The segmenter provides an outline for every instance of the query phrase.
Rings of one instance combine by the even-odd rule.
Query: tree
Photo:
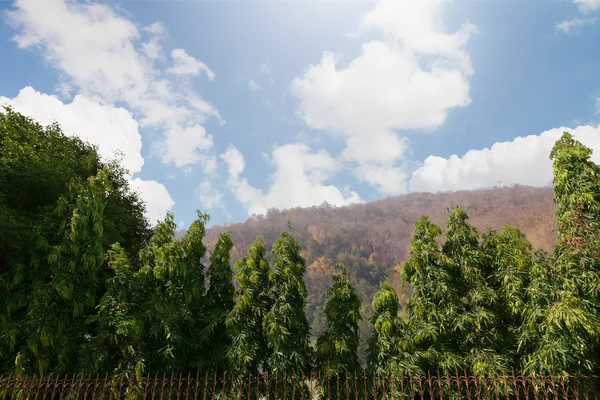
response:
[[[31,300],[25,318],[25,331],[28,338],[26,348],[22,348],[17,354],[15,364],[19,372],[28,372],[35,359],[35,368],[42,374],[53,372],[63,373],[68,371],[70,366],[78,365],[79,350],[92,332],[86,318],[93,313],[97,300],[97,293],[101,286],[100,271],[103,266],[105,254],[102,245],[102,220],[109,184],[105,173],[100,172],[97,177],[90,177],[87,185],[72,185],[70,198],[60,198],[53,214],[54,218],[48,221],[47,226],[51,227],[50,231],[59,233],[54,237],[46,237],[47,242],[40,240],[39,247],[34,250],[35,263],[52,272],[47,275],[47,280],[34,282],[30,296]]]
[[[498,305],[498,296],[488,281],[493,269],[493,265],[489,265],[479,243],[479,234],[476,229],[467,223],[468,215],[461,207],[455,207],[451,212],[448,220],[446,238],[442,251],[452,264],[454,269],[460,272],[456,286],[460,295],[460,305],[453,328],[457,335],[456,342],[460,344],[460,351],[467,369],[475,375],[494,375],[499,376],[507,374],[510,362],[502,352],[502,341],[501,322],[497,313]]]
[[[327,376],[343,373],[352,374],[360,370],[360,364],[358,358],[358,349],[360,342],[360,333],[358,324],[362,319],[360,313],[362,301],[356,290],[350,281],[345,268],[342,264],[337,264],[335,268],[341,271],[332,277],[333,284],[327,289],[327,299],[325,309],[325,315],[326,319],[324,332],[318,337],[316,344],[316,368]]]
[[[208,370],[221,374],[228,370],[227,349],[231,345],[231,340],[225,324],[227,316],[234,308],[234,297],[235,289],[232,282],[233,276],[230,264],[230,251],[233,246],[230,233],[219,234],[219,240],[210,258],[210,266],[206,274],[209,279],[209,287],[204,300],[205,307],[204,320],[205,324],[202,335],[207,346],[203,357],[208,360]]]
[[[464,367],[457,337],[453,334],[458,312],[460,308],[460,294],[457,285],[460,272],[442,251],[437,241],[442,232],[439,226],[432,223],[428,217],[422,216],[415,223],[415,234],[411,241],[411,248],[410,257],[403,267],[402,275],[403,281],[412,284],[413,292],[408,304],[409,316],[409,330],[414,342],[414,350],[417,366],[422,373],[441,373],[448,374]]]
[[[283,232],[280,238],[275,242],[271,253],[274,259],[272,267],[269,273],[270,290],[269,295],[272,299],[273,303],[263,322],[263,330],[272,350],[269,362],[271,371],[281,384],[286,383],[288,388],[292,389],[292,379],[308,372],[311,366],[312,354],[310,343],[310,327],[304,311],[307,293],[304,277],[306,271],[305,260],[300,254],[301,250],[301,245],[299,240],[289,232]],[[296,378],[296,384],[300,384]]]
[[[405,374],[417,372],[414,366],[416,362],[411,355],[411,346],[409,334],[405,323],[398,315],[400,308],[399,300],[396,292],[389,283],[383,282],[374,297],[372,305],[374,313],[371,318],[372,334],[368,340],[367,359],[367,369],[371,376],[399,376]]]
[[[557,243],[550,260],[541,260],[551,273],[545,274],[537,268],[529,291],[533,299],[526,313],[526,328],[539,330],[537,334],[523,333],[522,346],[531,349],[524,359],[524,366],[527,371],[572,374],[595,374],[600,368],[598,357],[600,353],[600,319],[598,314],[600,303],[600,210],[600,167],[590,160],[592,151],[574,139],[571,134],[565,132],[552,149],[550,157],[553,161],[555,198],[557,223]],[[530,339],[537,339],[533,344]]]
[[[248,255],[235,262],[236,276],[239,286],[236,295],[236,302],[233,309],[229,314],[227,320],[227,328],[232,340],[232,344],[228,351],[228,357],[231,365],[237,372],[247,376],[255,376],[260,371],[268,372],[271,350],[264,334],[262,325],[267,312],[271,309],[273,302],[270,296],[269,265],[266,259],[266,252],[263,238],[259,237],[248,249]]]
[[[96,148],[75,137],[65,137],[58,124],[43,127],[32,120],[7,108],[0,115],[0,369],[4,371],[16,370],[23,373],[71,371],[79,368],[79,351],[95,333],[95,325],[87,322],[87,318],[95,313],[95,308],[105,290],[105,283],[112,273],[104,258],[104,253],[115,242],[121,242],[126,252],[137,262],[137,252],[148,241],[151,231],[144,215],[145,206],[136,193],[130,190],[125,171],[116,161],[101,161]]]
[[[488,229],[483,236],[482,249],[487,259],[485,263],[493,268],[487,281],[498,295],[498,300],[496,311],[500,321],[499,325],[501,349],[508,362],[511,369],[516,370],[520,369],[518,349],[518,337],[523,325],[523,315],[529,300],[526,289],[530,284],[533,265],[532,246],[524,234],[517,229],[506,226],[499,230]]]
[[[108,265],[115,273],[107,282],[107,289],[102,298],[98,307],[98,314],[91,317],[92,321],[97,324],[97,334],[83,352],[83,371],[89,373],[110,373],[115,376],[123,376],[127,379],[141,378],[146,368],[148,350],[144,335],[145,326],[144,313],[140,306],[144,300],[144,291],[140,284],[136,269],[131,263],[125,250],[116,242],[108,253]]]

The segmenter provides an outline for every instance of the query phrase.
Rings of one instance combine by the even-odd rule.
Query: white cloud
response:
[[[566,34],[572,33],[581,29],[584,26],[596,22],[595,18],[584,19],[574,18],[575,19],[567,20],[563,21],[555,25],[555,30],[560,31]]]
[[[213,81],[215,77],[214,72],[209,69],[203,62],[193,57],[188,55],[184,49],[174,49],[171,54],[174,63],[173,66],[168,69],[168,72],[180,75],[199,75],[203,71],[206,73],[209,80]]]
[[[264,214],[270,208],[308,207],[314,205],[319,205],[326,201],[330,204],[340,206],[362,201],[356,192],[351,192],[345,197],[334,185],[326,185],[322,183],[341,169],[340,163],[324,150],[314,153],[304,144],[288,144],[274,149],[272,153],[272,162],[275,167],[275,172],[271,177],[271,185],[266,193],[250,185],[246,178],[240,177],[245,167],[244,157],[233,145],[229,145],[228,150],[220,157],[226,162],[229,174],[228,184],[233,194],[239,201],[247,206],[249,214]]]
[[[355,163],[355,174],[387,195],[406,192],[406,181],[399,179],[404,175],[400,169],[407,146],[406,140],[398,135],[395,131],[411,129],[433,130],[444,123],[450,110],[470,104],[469,79],[473,71],[465,46],[475,27],[466,21],[455,33],[446,33],[441,16],[445,1],[381,0],[374,9],[363,16],[359,32],[376,30],[383,36],[383,40],[374,40],[363,44],[361,54],[341,68],[342,55],[325,51],[319,64],[310,66],[303,75],[294,79],[290,90],[300,100],[296,111],[309,127],[342,136],[348,145],[342,154],[344,160]],[[381,173],[390,179],[384,182]]]
[[[596,113],[599,114],[600,114],[600,97],[599,97],[595,99],[596,109]]]
[[[214,175],[217,171],[218,168],[217,161],[216,157],[213,155],[209,156],[203,156],[200,161],[203,168],[203,171],[205,175],[210,176]]]
[[[151,59],[163,59],[163,50],[160,41],[166,37],[166,29],[162,23],[157,21],[150,25],[145,27],[144,31],[149,33],[151,36],[150,40],[142,44],[142,48],[146,56]]]
[[[206,209],[211,209],[221,205],[220,202],[224,194],[213,188],[211,182],[206,178],[196,189],[195,193],[197,198],[199,199],[202,205]]]
[[[164,185],[154,180],[141,180],[140,178],[136,178],[129,182],[133,189],[139,192],[142,199],[144,199],[146,203],[146,215],[153,226],[159,221],[163,220],[169,210],[170,211],[175,204],[168,191]]]
[[[248,86],[249,90],[253,92],[258,90],[260,89],[260,85],[255,82],[254,80],[250,79],[248,82]]]
[[[184,127],[178,124],[172,126],[167,128],[164,140],[155,144],[154,150],[160,154],[161,160],[165,163],[173,163],[175,166],[183,168],[196,163],[202,159],[202,150],[206,150],[211,148],[213,143],[211,135],[207,135],[205,128],[199,125],[193,125],[188,127]]]
[[[109,160],[120,154],[122,165],[130,171],[129,177],[132,188],[139,191],[147,206],[147,216],[153,225],[157,219],[162,219],[167,211],[173,207],[174,203],[164,185],[155,181],[145,181],[138,178],[131,180],[131,175],[141,171],[144,161],[141,155],[142,142],[138,129],[138,124],[128,110],[110,105],[104,105],[81,94],[75,96],[71,103],[64,103],[56,97],[38,92],[30,87],[24,87],[15,98],[0,97],[0,104],[10,105],[17,111],[32,118],[43,125],[50,125],[55,121],[59,123],[64,134],[68,136],[77,136],[86,141],[98,146],[98,151],[103,160]]]
[[[43,125],[49,125],[55,121],[59,122],[64,133],[68,136],[78,136],[82,139],[98,145],[100,154],[105,160],[114,158],[118,151],[123,154],[122,165],[129,170],[132,175],[141,171],[144,161],[141,155],[142,141],[138,129],[138,124],[133,118],[130,112],[123,108],[119,108],[109,105],[103,105],[83,95],[76,95],[71,103],[64,103],[55,96],[40,93],[29,86],[20,90],[17,96],[12,99],[0,96],[0,104],[7,104],[13,106],[15,110],[32,118]]]
[[[544,186],[552,181],[552,170],[549,155],[552,148],[565,130],[571,132],[575,138],[594,150],[593,159],[596,163],[600,163],[600,126],[585,125],[573,129],[563,127],[549,130],[537,135],[518,137],[512,141],[508,142],[495,143],[492,147],[479,150],[471,150],[461,157],[454,155],[448,158],[430,156],[424,162],[423,166],[413,172],[410,184],[410,190],[414,192],[425,191],[444,191],[470,189],[517,184],[536,186]]]
[[[600,9],[600,0],[573,0],[579,7],[582,12],[587,12],[594,11],[598,9]]]
[[[182,134],[192,134],[188,150],[180,156],[168,150],[161,154],[162,161],[180,166],[199,161],[194,154],[205,149],[210,137],[201,125],[208,117],[215,117],[222,121],[218,112],[213,106],[191,90],[188,80],[173,79],[154,65],[155,59],[161,55],[159,40],[165,36],[165,30],[161,23],[155,23],[141,30],[130,20],[116,13],[109,5],[89,2],[78,3],[62,0],[37,1],[33,0],[16,0],[14,4],[14,9],[6,13],[7,21],[13,25],[18,32],[14,39],[20,48],[34,48],[40,50],[48,62],[60,71],[80,93],[103,104],[123,103],[130,110],[143,127],[162,129],[165,133],[163,141],[179,140]],[[172,52],[177,72],[205,71],[210,80],[215,75],[201,62],[187,55],[183,49],[177,49]],[[179,148],[179,143],[168,144],[170,149]],[[144,41],[144,35],[150,35],[149,41]]]

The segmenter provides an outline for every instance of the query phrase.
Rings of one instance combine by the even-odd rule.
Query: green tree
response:
[[[52,372],[63,373],[69,371],[69,366],[78,365],[79,350],[92,332],[87,322],[88,316],[94,313],[97,302],[97,293],[101,286],[100,271],[103,266],[105,254],[102,245],[102,220],[109,184],[105,173],[100,172],[97,177],[90,177],[87,185],[72,185],[70,198],[60,198],[53,214],[53,218],[48,220],[47,226],[58,224],[50,229],[58,235],[39,244],[37,258],[32,257],[34,261],[52,272],[46,281],[35,281],[30,295],[31,300],[25,320],[25,326],[27,337],[27,347],[18,352],[15,364],[19,371],[27,373],[31,362],[36,361],[36,370],[42,374]]]
[[[524,366],[527,371],[547,373],[584,374],[597,373],[600,368],[598,357],[600,353],[600,321],[598,312],[600,304],[600,215],[600,167],[590,160],[592,151],[565,132],[552,149],[550,157],[553,161],[554,183],[557,223],[557,243],[550,261],[542,259],[540,264],[548,268],[551,273],[545,274],[536,266],[530,292],[532,300],[526,314],[525,330],[537,329],[539,334],[523,333],[522,346],[531,350],[525,357]],[[534,343],[525,339],[538,339]]]
[[[83,372],[92,373],[110,373],[114,376],[123,376],[128,379],[140,378],[146,369],[146,356],[147,349],[144,334],[144,316],[143,311],[140,307],[144,300],[144,291],[140,284],[140,280],[124,249],[116,242],[108,253],[108,265],[115,273],[107,282],[107,289],[102,298],[98,307],[98,314],[90,318],[97,326],[97,334],[83,352]]]
[[[229,314],[227,320],[227,327],[232,340],[232,344],[228,351],[229,363],[237,372],[247,376],[255,376],[260,372],[268,372],[271,350],[264,334],[262,325],[267,312],[271,309],[273,302],[270,296],[269,265],[266,259],[266,250],[261,236],[248,249],[248,255],[235,262],[236,278],[239,284],[236,295],[236,302],[233,309]]]
[[[410,257],[403,267],[402,275],[403,281],[412,284],[413,292],[408,304],[409,316],[409,331],[414,343],[414,353],[419,370],[425,373],[451,373],[464,367],[463,360],[460,351],[458,339],[454,333],[454,326],[460,306],[460,294],[457,285],[460,272],[442,251],[437,239],[442,233],[441,228],[432,223],[428,217],[422,216],[415,223],[415,234],[411,241],[411,248]]]
[[[272,299],[273,304],[263,320],[263,328],[265,335],[272,350],[269,361],[271,372],[280,382],[280,389],[285,384],[289,389],[293,389],[292,380],[309,371],[312,359],[312,350],[310,346],[310,327],[305,314],[305,307],[307,292],[304,276],[306,270],[305,259],[300,255],[301,249],[300,241],[290,232],[283,232],[280,238],[273,245],[272,254],[274,261],[269,274],[270,290],[269,295]],[[297,378],[294,382],[299,383]]]
[[[328,288],[325,310],[325,329],[317,339],[316,346],[316,368],[327,376],[343,373],[353,374],[361,369],[358,357],[358,349],[360,342],[360,333],[358,324],[362,319],[360,312],[362,301],[355,288],[352,284],[343,265],[339,264],[335,267],[341,272],[332,277],[333,284]]]
[[[532,246],[524,234],[515,228],[506,226],[499,230],[488,229],[483,236],[482,249],[487,259],[486,263],[492,267],[491,274],[487,280],[498,295],[498,301],[496,311],[500,320],[499,330],[502,353],[507,360],[511,369],[516,370],[520,369],[518,349],[518,338],[523,325],[523,315],[528,302],[527,288],[530,284],[533,265]]]
[[[407,326],[399,316],[400,306],[397,294],[393,287],[387,282],[383,282],[374,297],[372,305],[373,309],[373,314],[371,321],[373,331],[371,336],[368,340],[367,357],[367,370],[371,376],[399,376],[403,374],[416,373],[415,361],[412,355],[411,342]]]
[[[457,285],[460,297],[460,307],[453,328],[456,333],[456,343],[460,343],[460,352],[464,358],[464,362],[468,370],[475,375],[505,375],[511,363],[503,353],[501,345],[502,341],[501,323],[498,313],[499,300],[498,295],[490,284],[489,279],[493,272],[494,265],[490,265],[479,243],[480,237],[476,229],[467,223],[468,216],[464,209],[456,206],[450,213],[447,226],[446,241],[443,246],[443,252],[456,270],[460,272]]]
[[[220,374],[228,370],[227,350],[232,342],[226,327],[226,317],[234,308],[234,298],[235,288],[232,281],[233,277],[230,261],[230,251],[233,246],[230,233],[219,234],[219,239],[210,258],[210,266],[207,272],[207,276],[209,280],[209,287],[204,300],[205,307],[204,320],[204,325],[202,336],[207,345],[204,356],[208,361],[210,371]]]
[[[138,273],[141,279],[141,285],[147,288],[148,296],[145,303],[147,317],[146,324],[151,345],[148,353],[154,357],[149,365],[151,372],[179,372],[191,368],[203,371],[211,366],[204,353],[208,344],[199,337],[198,332],[203,329],[202,324],[204,320],[205,268],[201,261],[205,254],[206,249],[202,242],[205,235],[205,225],[209,219],[208,215],[197,212],[198,216],[182,239],[175,240],[176,225],[172,214],[168,214],[163,222],[156,227],[155,233],[149,245],[143,250],[141,255],[144,265]]]
[[[144,216],[145,208],[138,195],[130,190],[125,171],[116,161],[104,162],[100,160],[96,148],[75,137],[65,137],[58,123],[45,127],[7,107],[0,114],[0,370],[7,371],[15,369],[24,373],[77,371],[80,350],[95,333],[95,325],[87,322],[105,290],[105,282],[113,274],[104,259],[104,253],[114,242],[121,242],[126,252],[136,260],[138,250],[146,244],[151,232]]]

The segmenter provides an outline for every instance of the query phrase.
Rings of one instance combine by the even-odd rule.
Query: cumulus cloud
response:
[[[76,95],[70,103],[64,103],[56,97],[36,91],[31,87],[24,87],[15,98],[0,97],[0,105],[8,105],[17,111],[32,118],[43,125],[49,125],[56,121],[60,124],[64,134],[68,136],[78,136],[83,140],[98,146],[98,152],[104,161],[120,156],[121,164],[129,170],[130,185],[140,192],[141,197],[147,204],[147,216],[152,223],[164,217],[165,213],[173,207],[174,203],[165,186],[155,181],[145,181],[138,178],[131,180],[132,175],[141,171],[144,161],[141,155],[142,143],[138,123],[126,109],[109,105],[104,105],[82,94]]]
[[[205,209],[211,209],[221,205],[220,202],[224,194],[214,188],[209,180],[206,179],[196,188],[195,193],[201,204]]]
[[[271,177],[271,185],[266,193],[250,185],[246,178],[241,176],[245,168],[245,161],[243,156],[237,148],[230,144],[227,150],[220,156],[226,163],[229,177],[228,184],[235,197],[243,204],[247,206],[249,215],[254,214],[264,214],[270,208],[284,209],[298,206],[307,207],[327,202],[332,205],[341,206],[362,201],[356,192],[350,192],[346,197],[334,185],[325,185],[324,181],[341,169],[340,163],[324,150],[313,152],[304,144],[287,144],[274,149],[271,158],[276,171]]]
[[[181,167],[199,161],[201,152],[207,149],[212,140],[201,125],[209,116],[222,120],[217,110],[190,88],[188,80],[180,79],[155,66],[155,60],[161,56],[160,40],[167,34],[162,23],[155,23],[141,30],[130,20],[114,11],[108,4],[83,2],[79,3],[62,0],[37,1],[33,0],[16,0],[14,8],[6,13],[7,21],[19,32],[13,37],[20,48],[39,49],[49,63],[58,69],[80,93],[103,104],[122,103],[131,111],[142,127],[159,129],[165,133],[161,141],[168,148],[161,156],[161,161]],[[202,62],[190,56],[182,49],[175,49],[171,54],[174,62],[172,72],[184,74],[198,74],[203,71],[212,80],[215,74]],[[187,151],[180,155],[170,150],[181,147],[180,139],[188,133],[190,137]]]
[[[83,95],[76,95],[71,103],[64,103],[56,97],[38,92],[29,86],[20,90],[17,96],[12,99],[0,96],[0,104],[7,104],[23,114],[31,117],[43,125],[49,125],[55,121],[59,122],[64,133],[68,136],[78,136],[82,139],[98,146],[100,155],[106,160],[113,158],[120,152],[123,156],[121,164],[133,174],[141,171],[144,161],[141,155],[142,141],[138,129],[138,124],[128,110],[109,105],[105,106]]]
[[[135,178],[129,182],[132,188],[140,193],[141,198],[145,200],[146,204],[146,215],[150,222],[154,226],[158,220],[159,221],[163,220],[169,210],[170,211],[175,204],[168,191],[164,185],[154,180],[143,180],[139,178]]]
[[[148,26],[143,29],[151,35],[151,38],[147,41],[142,44],[142,49],[146,56],[151,59],[163,59],[163,49],[160,43],[166,36],[166,29],[162,23],[157,21]]]
[[[585,125],[573,129],[564,127],[552,129],[537,135],[518,137],[511,141],[495,143],[492,147],[479,150],[470,150],[461,157],[453,155],[448,158],[432,156],[428,157],[420,168],[413,172],[409,187],[413,192],[426,191],[432,192],[470,189],[517,184],[536,186],[544,186],[552,182],[552,169],[549,155],[554,144],[561,136],[564,131],[570,131],[575,138],[594,150],[593,161],[600,164],[600,126]]]
[[[589,12],[594,11],[600,9],[600,0],[573,0],[579,7],[582,12]]]
[[[290,89],[299,100],[296,112],[309,127],[341,136],[346,140],[347,147],[342,154],[344,160],[354,163],[356,175],[387,195],[406,192],[406,180],[399,179],[404,175],[400,169],[408,142],[395,132],[408,129],[433,130],[444,123],[450,110],[470,104],[469,79],[473,71],[465,46],[476,27],[466,21],[456,32],[447,33],[442,20],[442,11],[445,1],[382,0],[362,18],[358,32],[377,31],[384,39],[370,41],[362,45],[361,54],[341,67],[342,55],[325,50],[319,64],[309,66],[302,76],[295,78]],[[380,174],[395,180],[383,182]]]
[[[214,72],[209,69],[203,62],[187,54],[184,49],[174,49],[171,54],[173,61],[173,65],[167,71],[171,73],[181,75],[199,75],[201,71],[206,73],[209,80],[213,81],[215,77]]]
[[[591,18],[585,19],[573,18],[575,19],[567,20],[563,21],[555,25],[555,30],[568,34],[578,31],[584,26],[596,22],[596,18]]]

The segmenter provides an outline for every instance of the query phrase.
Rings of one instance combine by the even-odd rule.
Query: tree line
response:
[[[95,147],[62,133],[58,124],[44,127],[7,107],[0,117],[0,370],[25,375],[81,372],[140,378],[148,373],[197,371],[220,374],[229,371],[242,376],[268,372],[290,380],[316,370],[328,377],[341,373],[398,375],[451,374],[462,370],[474,375],[499,376],[518,369],[530,373],[587,375],[600,371],[600,276],[600,167],[591,161],[591,151],[565,132],[549,155],[553,161],[557,244],[552,252],[535,251],[523,233],[509,226],[478,232],[468,221],[468,214],[460,207],[451,207],[444,232],[425,215],[416,221],[409,259],[402,266],[402,279],[414,290],[402,319],[399,297],[390,281],[383,281],[372,300],[373,312],[365,366],[358,358],[362,300],[344,266],[339,264],[327,291],[324,312],[325,327],[311,346],[311,329],[305,313],[307,293],[302,245],[291,227],[276,240],[269,257],[260,236],[231,268],[230,252],[233,245],[229,232],[221,233],[208,261],[203,241],[209,216],[200,212],[183,237],[176,238],[176,226],[172,213],[151,229],[144,217],[144,202],[127,186],[127,172],[116,161],[102,162]]]

